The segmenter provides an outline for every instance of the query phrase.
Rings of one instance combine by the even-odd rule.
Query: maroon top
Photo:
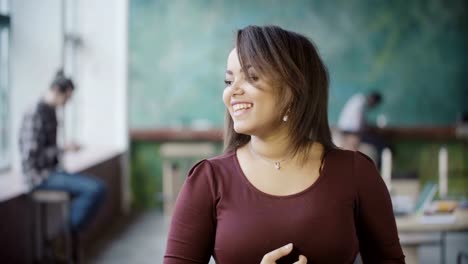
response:
[[[201,161],[192,168],[178,198],[168,237],[168,242],[164,259],[164,264],[185,263],[208,263],[212,254],[218,264],[239,263],[260,263],[263,256],[270,251],[292,242],[297,252],[306,256],[309,263],[353,263],[359,251],[365,263],[404,263],[404,258],[399,241],[390,196],[384,183],[372,161],[362,153],[335,149],[327,153],[322,173],[313,185],[298,193],[285,196],[270,195],[259,190],[251,184],[241,170],[235,151],[207,160]]]

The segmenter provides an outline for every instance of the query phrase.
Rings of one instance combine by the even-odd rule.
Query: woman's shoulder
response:
[[[190,169],[189,175],[194,173],[192,172],[202,171],[206,171],[215,172],[215,174],[217,174],[221,171],[223,171],[227,168],[232,168],[235,164],[236,159],[235,152],[236,151],[228,151],[226,152],[221,154],[213,157],[201,160],[192,166],[191,171]]]
[[[374,161],[370,157],[363,153],[359,151],[354,151],[337,148],[328,151],[325,157],[325,161],[332,165],[336,170],[349,173],[349,172],[353,171],[372,170],[375,166]]]
[[[334,148],[326,151],[326,157],[330,156],[333,160],[345,162],[344,161],[358,162],[367,161],[373,163],[372,159],[370,157],[363,153],[359,151],[355,151],[338,148]]]
[[[213,157],[206,159],[205,162],[208,162],[212,167],[216,169],[228,167],[228,168],[232,168],[235,164],[236,160],[237,162],[236,151],[234,150],[230,150],[232,151],[227,151],[223,153]]]
[[[210,162],[215,163],[232,162],[232,159],[235,158],[236,152],[235,150],[230,150],[216,156],[212,157],[208,159],[206,159]]]
[[[185,180],[189,183],[198,183],[203,184],[213,190],[216,190],[216,193],[220,193],[224,192],[224,186],[230,186],[235,177],[230,177],[237,172],[235,165],[235,152],[227,152],[216,156],[201,160],[191,167],[188,173],[187,180]]]
[[[379,174],[374,162],[368,156],[361,152],[339,149],[333,149],[326,157],[325,162],[326,167],[328,162],[327,172],[332,179],[349,184],[348,186],[353,186],[357,187],[363,184],[366,185],[374,181],[378,178]]]
[[[337,147],[335,148],[326,149],[324,153],[325,161],[330,163],[334,163],[339,166],[340,165],[344,165],[344,163],[352,163],[355,153],[355,151],[353,151],[342,149]]]

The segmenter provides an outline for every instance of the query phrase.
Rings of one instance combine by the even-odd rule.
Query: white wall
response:
[[[59,14],[61,13],[60,0],[44,0],[40,1],[28,0],[15,0],[11,2],[10,63],[11,67],[10,72],[11,109],[12,113],[11,120],[11,133],[13,160],[13,169],[18,170],[20,166],[18,148],[18,133],[23,112],[38,99],[41,94],[47,89],[52,78],[61,62],[61,22]]]
[[[66,132],[67,137],[92,148],[103,146],[126,150],[128,146],[127,111],[127,36],[128,0],[84,0],[74,1],[67,1],[74,2],[76,18],[76,31],[83,41],[83,46],[76,50],[75,81],[77,88],[73,101],[67,110],[72,118],[67,119],[67,127],[74,130]],[[62,39],[61,12],[62,0],[13,0],[11,4],[11,78],[12,104],[12,127],[13,165],[15,169],[19,169],[18,132],[22,115],[29,105],[33,104],[49,86],[51,79],[61,63]]]
[[[127,0],[103,0],[99,1],[89,0],[81,0],[77,2],[77,17],[76,21],[78,33],[83,40],[83,46],[77,51],[77,77],[80,85],[79,126],[80,132],[78,136],[80,141],[87,145],[103,145],[109,144],[126,150],[128,140],[127,131],[127,22]]]

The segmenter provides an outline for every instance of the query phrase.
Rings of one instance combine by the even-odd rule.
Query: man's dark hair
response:
[[[61,93],[65,93],[70,90],[73,91],[75,87],[73,81],[69,78],[65,76],[63,70],[59,70],[56,74],[50,86],[51,89],[59,91]]]
[[[374,104],[375,105],[379,105],[383,100],[383,98],[380,92],[376,91],[371,91],[368,95],[369,98],[371,98]]]

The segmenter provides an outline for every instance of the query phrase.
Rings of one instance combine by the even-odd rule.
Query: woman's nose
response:
[[[232,89],[232,94],[234,95],[243,94],[244,92],[242,80],[236,80],[231,87]]]

